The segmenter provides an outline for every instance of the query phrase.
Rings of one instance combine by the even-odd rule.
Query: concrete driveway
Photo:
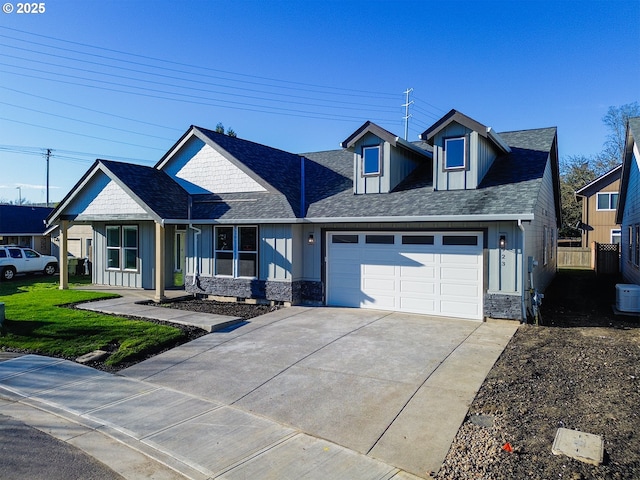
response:
[[[514,322],[485,323],[361,309],[292,307],[265,315],[230,331],[215,332],[122,371],[125,376],[178,390],[271,419],[315,437],[330,441],[422,477],[439,468],[478,388],[517,328]]]

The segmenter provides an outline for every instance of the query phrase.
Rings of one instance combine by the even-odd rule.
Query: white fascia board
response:
[[[502,149],[503,149],[505,153],[511,153],[511,149],[497,133],[495,133],[491,127],[487,127],[487,133],[488,137]]]
[[[400,137],[396,137],[395,142],[396,140],[396,144],[398,144],[405,148],[413,151],[423,156],[432,157],[432,153],[426,150],[422,149]]]
[[[164,225],[172,224],[179,225],[188,225],[192,224],[203,225],[226,225],[249,224],[255,225],[256,224],[298,224],[305,223],[304,219],[296,218],[264,218],[254,219],[249,218],[245,219],[168,219],[162,219],[161,223]]]
[[[74,190],[72,195],[68,197],[64,203],[59,205],[56,208],[56,215],[50,219],[51,221],[46,224],[48,226],[58,222],[62,212],[69,206],[76,197],[93,178],[97,171],[105,171],[101,168],[102,164],[97,163],[91,171],[87,173],[83,181]]]
[[[369,217],[321,217],[295,218],[221,219],[163,219],[161,224],[173,224],[182,225],[197,224],[201,225],[212,224],[291,224],[318,223],[358,223],[369,222],[373,223],[386,222],[396,222],[400,223],[415,222],[450,222],[463,221],[467,222],[472,221],[478,222],[497,221],[534,221],[534,213],[529,214],[515,214],[459,215],[403,216]]]
[[[358,223],[369,222],[373,223],[382,222],[396,222],[400,223],[413,222],[452,222],[463,221],[468,222],[473,221],[477,222],[496,221],[534,221],[534,213],[526,214],[497,214],[475,215],[440,215],[418,216],[396,216],[374,217],[308,217],[303,220],[307,223]]]

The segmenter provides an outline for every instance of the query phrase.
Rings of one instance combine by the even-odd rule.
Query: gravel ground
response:
[[[522,325],[490,372],[472,404],[467,418],[459,430],[442,468],[433,476],[438,479],[640,479],[640,321],[638,317],[617,316],[613,314],[616,278],[598,278],[591,272],[562,271],[547,291],[542,310],[543,326]],[[604,463],[597,467],[550,452],[557,431],[561,427],[603,436],[605,448]],[[508,442],[512,448],[512,453],[502,449]]]

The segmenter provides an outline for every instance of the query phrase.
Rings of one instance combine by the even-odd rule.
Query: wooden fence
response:
[[[617,274],[619,271],[619,254],[620,252],[618,244],[602,244],[594,242],[591,247],[558,247],[558,252],[557,267],[561,268],[590,269],[595,270],[597,274]]]
[[[558,253],[557,266],[559,268],[593,269],[592,260],[592,252],[591,248],[573,247],[558,247],[557,251]]]

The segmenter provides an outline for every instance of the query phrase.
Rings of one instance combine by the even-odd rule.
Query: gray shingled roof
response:
[[[499,215],[519,215],[532,213],[537,199],[548,157],[553,145],[556,128],[548,128],[499,134],[513,151],[497,159],[477,190],[433,191],[430,171],[426,169],[418,170],[389,194],[354,195],[352,188],[352,153],[337,151],[305,154],[309,159],[341,176],[340,187],[327,192],[321,197],[313,197],[307,213],[308,218],[414,216]]]
[[[320,219],[325,218],[408,217],[474,215],[519,215],[532,213],[538,196],[547,160],[554,145],[556,129],[551,128],[502,133],[501,138],[511,147],[512,152],[497,158],[477,190],[433,191],[431,166],[427,163],[418,168],[390,193],[382,194],[357,195],[353,194],[353,153],[346,150],[335,150],[298,155],[197,127],[193,127],[233,157],[270,186],[266,192],[260,192],[196,195],[192,196],[191,219],[195,221],[221,221],[256,220],[287,221],[302,217]],[[163,170],[127,163],[99,160],[129,191],[138,197],[161,219],[185,220],[189,218],[189,194]],[[304,177],[305,203],[301,203],[301,156],[304,163]],[[431,152],[431,148],[423,142],[413,142],[417,146]]]
[[[159,218],[170,219],[188,219],[188,194],[180,185],[164,172],[151,167],[127,163],[104,160],[97,160],[102,164],[120,180],[124,185],[157,214]]]
[[[8,236],[17,235],[42,235],[45,230],[45,225],[44,221],[54,208],[47,207],[39,207],[27,205],[0,205],[0,235]]]
[[[266,194],[251,194],[250,198],[260,198],[259,208],[253,208],[254,212],[249,218],[294,218],[300,215],[301,156],[253,142],[219,133],[199,127],[194,127],[219,146],[238,160],[258,177],[267,182],[273,188]],[[246,203],[233,201],[236,194],[227,194],[220,197],[232,201],[233,205],[229,205],[225,212],[228,218],[247,218],[244,216],[250,209]],[[217,218],[213,212],[218,212],[220,208],[214,208],[211,214],[207,214],[203,208],[198,208],[197,212],[205,218]],[[209,201],[206,197],[202,198],[198,197],[196,202]],[[246,200],[241,194],[239,200]]]

